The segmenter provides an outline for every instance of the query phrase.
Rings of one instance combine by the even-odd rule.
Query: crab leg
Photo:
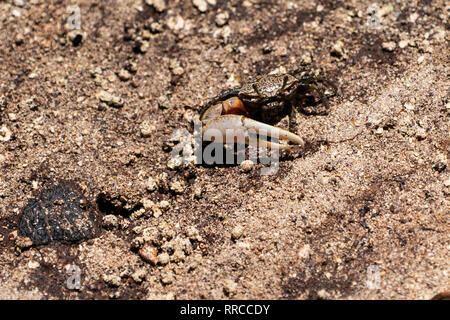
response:
[[[204,120],[203,135],[203,139],[209,141],[216,141],[220,140],[220,142],[227,143],[226,139],[231,135],[234,139],[233,143],[240,139],[248,143],[251,136],[257,134],[260,136],[264,135],[265,136],[277,139],[283,139],[301,146],[305,145],[303,139],[297,135],[290,132],[246,117],[241,115],[236,115],[228,114],[216,117],[216,118]],[[277,149],[291,149],[295,146],[285,144],[281,144],[264,140],[260,138],[258,138],[259,145],[265,145],[270,148]]]

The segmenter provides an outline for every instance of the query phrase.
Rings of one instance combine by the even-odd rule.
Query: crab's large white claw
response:
[[[304,142],[302,138],[297,135],[285,130],[239,115],[223,115],[215,118],[203,121],[203,139],[207,141],[213,141],[225,143],[245,142],[246,144],[258,135],[259,137],[257,140],[259,145],[274,149],[292,149],[295,145],[282,144],[262,139],[262,136],[270,137],[273,140],[286,140],[299,146],[304,146]]]

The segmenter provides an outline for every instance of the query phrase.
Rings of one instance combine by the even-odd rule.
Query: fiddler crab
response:
[[[225,137],[227,131],[238,134],[243,134],[247,145],[250,133],[255,131],[258,136],[257,140],[260,145],[264,145],[269,148],[285,149],[289,150],[296,146],[301,148],[306,143],[296,132],[296,110],[302,106],[315,92],[328,111],[329,107],[327,96],[321,86],[331,87],[333,91],[332,95],[337,94],[337,87],[331,82],[322,78],[305,66],[290,73],[262,75],[246,83],[240,88],[226,90],[215,97],[203,107],[200,116],[203,126],[203,139],[207,141],[215,141],[204,133],[213,128]],[[289,116],[289,130],[282,129],[273,125],[279,122],[284,116]],[[287,141],[287,143],[272,142],[264,139],[259,135],[264,135],[268,138],[275,138]]]

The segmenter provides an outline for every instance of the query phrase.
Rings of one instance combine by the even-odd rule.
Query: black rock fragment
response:
[[[27,205],[23,208],[18,233],[21,236],[29,237],[32,241],[34,245],[41,245],[53,242],[71,243],[78,242],[95,237],[99,229],[99,223],[94,210],[88,207],[86,200],[75,184],[63,182],[59,183],[43,190],[38,198],[30,199]]]

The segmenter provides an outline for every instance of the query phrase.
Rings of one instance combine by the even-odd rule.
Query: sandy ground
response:
[[[450,289],[450,234],[449,230],[450,196],[449,56],[448,51],[449,8],[443,0],[397,1],[151,1],[7,1],[0,1],[0,299],[10,299],[428,299]],[[177,128],[192,131],[192,121],[202,105],[223,90],[239,86],[258,75],[295,70],[302,63],[309,63],[325,77],[336,82],[343,93],[330,99],[330,114],[298,113],[299,134],[308,142],[304,151],[282,155],[279,170],[273,175],[260,175],[261,163],[245,170],[240,166],[177,165],[171,162],[172,134]],[[78,11],[68,5],[78,5],[81,30],[72,30]],[[287,127],[284,119],[278,126]]]

